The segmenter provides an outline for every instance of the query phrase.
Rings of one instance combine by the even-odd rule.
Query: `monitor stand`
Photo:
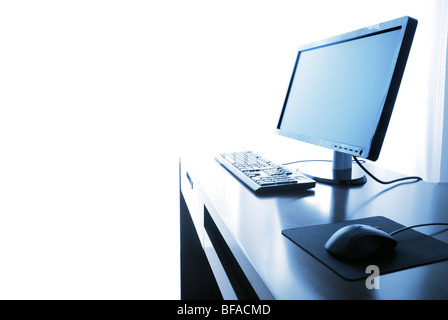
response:
[[[297,168],[300,172],[318,182],[336,185],[362,185],[367,181],[363,171],[357,166],[352,167],[352,156],[348,154],[336,151],[334,151],[333,157],[333,161],[317,160],[304,161],[300,162]]]

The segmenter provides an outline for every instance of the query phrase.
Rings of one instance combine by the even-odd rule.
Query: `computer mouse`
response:
[[[341,259],[351,261],[365,260],[371,258],[377,258],[386,256],[391,253],[397,244],[396,240],[386,232],[377,228],[368,225],[358,224],[353,224],[344,227],[335,232],[328,240],[325,245],[325,249],[333,255]]]

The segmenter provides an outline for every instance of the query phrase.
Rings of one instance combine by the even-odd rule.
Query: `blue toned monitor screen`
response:
[[[375,133],[386,97],[400,41],[400,28],[387,32],[302,51],[299,54],[296,67],[285,104],[279,129],[303,136],[332,141],[357,147],[368,148]]]

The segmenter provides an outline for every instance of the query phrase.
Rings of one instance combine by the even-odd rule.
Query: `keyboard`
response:
[[[277,164],[250,151],[244,151],[242,152],[220,153],[215,155],[215,159],[242,182],[254,192],[258,194],[265,193],[272,193],[288,191],[297,191],[315,187],[315,181],[302,174],[291,170],[282,165]]]

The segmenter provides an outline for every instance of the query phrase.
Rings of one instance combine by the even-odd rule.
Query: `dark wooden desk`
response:
[[[382,275],[380,275],[380,289],[367,289],[365,280],[349,281],[343,279],[281,234],[284,229],[343,221],[380,215],[407,226],[421,223],[448,222],[448,185],[422,182],[391,185],[381,185],[370,179],[361,187],[337,187],[319,184],[311,191],[277,196],[257,196],[243,185],[213,159],[212,155],[196,158],[182,157],[180,163],[181,272],[181,299],[234,299],[238,298],[263,299],[448,299],[448,260]],[[441,226],[419,228],[420,231],[448,243],[448,231]],[[394,173],[368,167],[385,179],[397,178]]]

